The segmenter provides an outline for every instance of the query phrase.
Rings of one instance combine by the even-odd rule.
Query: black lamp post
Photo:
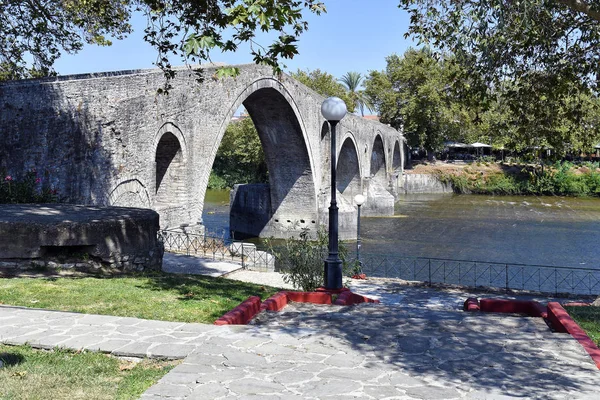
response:
[[[337,187],[336,182],[336,126],[339,122],[347,113],[347,109],[344,101],[336,97],[328,97],[322,104],[321,111],[323,116],[329,123],[331,127],[331,200],[329,210],[329,253],[328,257],[325,261],[325,272],[324,270],[325,289],[332,290],[337,290],[342,288],[342,262],[339,258],[338,247],[338,210],[336,196]]]
[[[364,203],[365,201],[365,197],[361,194],[357,194],[354,198],[354,200],[357,205],[358,212],[357,217],[357,243],[356,254],[358,265],[361,271],[360,271],[362,274],[362,264],[360,260],[361,239],[360,234],[360,213],[361,207]]]

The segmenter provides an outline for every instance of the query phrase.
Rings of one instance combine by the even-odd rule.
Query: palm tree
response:
[[[363,117],[364,117],[364,108],[367,107],[370,109],[374,108],[372,104],[364,92],[364,90],[357,90],[361,85],[364,78],[361,73],[357,72],[348,72],[342,76],[339,80],[346,88],[350,97],[353,102],[360,110]]]

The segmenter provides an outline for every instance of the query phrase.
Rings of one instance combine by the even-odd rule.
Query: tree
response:
[[[319,14],[326,11],[323,3],[317,0],[258,0],[241,2],[236,0],[1,0],[0,5],[0,78],[11,79],[52,74],[53,62],[64,52],[75,53],[83,47],[84,43],[110,45],[109,37],[120,39],[131,31],[129,20],[133,11],[144,12],[149,20],[145,32],[145,40],[155,47],[158,53],[156,64],[163,69],[168,79],[174,75],[169,59],[171,55],[180,56],[184,62],[210,60],[210,50],[236,51],[240,44],[250,42],[251,54],[255,62],[272,66],[275,72],[281,72],[280,62],[281,58],[291,58],[298,53],[296,42],[298,38],[309,26],[302,16],[305,10]],[[258,30],[280,32],[279,36],[265,48],[254,40]],[[232,68],[222,68],[219,75],[233,75],[237,72]]]
[[[299,69],[295,72],[291,72],[290,75],[322,96],[329,97],[333,96],[341,98],[345,102],[349,112],[354,112],[355,103],[346,90],[343,85],[338,82],[333,75],[318,69],[311,71],[304,71]]]
[[[520,81],[532,73],[541,72],[557,79],[575,82],[587,87],[596,87],[599,63],[598,56],[600,49],[600,0],[539,0],[515,1],[493,0],[489,1],[413,0],[400,0],[400,7],[408,11],[412,17],[408,33],[434,48],[451,52],[467,67],[481,74],[485,81],[497,87],[505,80]]]
[[[596,107],[600,66],[600,1],[596,0],[461,1],[443,0],[400,0],[400,7],[410,12],[411,22],[408,33],[443,54],[450,51],[469,76],[476,76],[480,79],[469,89],[480,98],[483,105],[491,106],[501,97],[502,108],[508,111],[513,125],[511,142],[516,146],[523,147],[545,143],[563,151],[576,143],[584,143],[597,136],[598,127],[590,121],[590,113]]]
[[[243,183],[264,183],[268,182],[268,171],[263,150],[262,145],[252,119],[247,116],[239,121],[234,121],[229,124],[224,135],[214,161],[213,168],[209,182],[209,188],[216,189],[232,188],[234,184]]]
[[[373,108],[373,106],[363,90],[359,90],[363,79],[362,74],[357,72],[348,72],[340,78],[340,82],[345,86],[348,92],[349,96],[351,100],[354,104],[360,111],[362,116],[364,117],[364,107]]]
[[[409,145],[426,149],[432,158],[434,151],[441,150],[446,139],[457,139],[466,134],[474,118],[473,113],[464,107],[451,89],[448,83],[456,68],[451,59],[440,61],[436,60],[428,49],[408,49],[402,57],[393,55],[386,58],[387,66],[385,71],[372,71],[365,84],[366,88],[365,92],[379,113],[381,122],[387,123],[398,129],[403,129]]]
[[[45,76],[52,74],[52,65],[60,56],[62,51],[74,53],[81,49],[85,43],[101,45],[111,45],[108,35],[119,39],[131,31],[128,21],[131,15],[131,5],[121,0],[89,0],[85,1],[67,0],[60,1],[38,0],[1,0],[0,5],[0,80]]]

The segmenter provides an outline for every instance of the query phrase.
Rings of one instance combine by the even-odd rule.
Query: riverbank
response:
[[[491,162],[475,162],[467,164],[438,162],[436,163],[416,165],[412,170],[406,170],[407,174],[429,174],[436,177],[441,183],[450,185],[455,193],[464,194],[513,195],[589,196],[594,197],[600,196],[600,165],[596,163],[585,163],[578,165],[568,162],[558,162],[551,165],[499,163]]]

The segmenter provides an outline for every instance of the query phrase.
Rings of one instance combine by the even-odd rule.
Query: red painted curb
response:
[[[464,311],[470,311],[468,312],[476,311],[480,311],[480,306],[479,302],[477,298],[471,297],[472,298],[467,298],[464,303],[463,308]]]
[[[261,301],[258,296],[251,296],[246,300],[232,310],[225,314],[214,322],[215,325],[246,324],[260,311]]]
[[[331,297],[331,293],[323,292],[301,292],[287,291],[287,297],[289,301],[308,303],[321,304],[332,304]]]
[[[479,301],[480,311],[485,312],[514,313],[525,314],[532,317],[538,317],[547,318],[547,312],[545,307],[536,301],[517,300],[499,299],[482,299]]]
[[[379,304],[380,302],[379,300],[373,299],[354,293],[350,291],[345,291],[340,294],[334,303],[336,305],[346,305],[346,306],[363,303],[372,303]]]
[[[285,307],[288,303],[288,297],[286,291],[282,291],[277,293],[266,300],[261,304],[260,311],[268,310],[271,311],[279,311]]]
[[[315,290],[315,291],[321,293],[335,294],[339,294],[343,292],[349,291],[351,290],[345,287],[338,289],[327,289],[324,287],[320,287]]]
[[[548,319],[555,330],[559,332],[569,333],[573,337],[581,344],[591,357],[598,369],[600,369],[600,350],[581,328],[570,316],[560,304],[556,302],[550,302],[548,305]]]
[[[264,310],[275,311],[279,311],[285,307],[289,301],[319,304],[332,304],[332,294],[339,294],[335,304],[338,305],[352,305],[362,303],[380,303],[379,300],[374,300],[358,294],[353,293],[348,289],[345,288],[338,291],[330,292],[321,291],[317,292],[305,292],[285,291],[279,292],[269,298],[262,303],[259,297],[255,296],[250,297],[232,310],[215,321],[214,325],[227,325],[236,324],[240,325],[247,324],[255,315]]]

